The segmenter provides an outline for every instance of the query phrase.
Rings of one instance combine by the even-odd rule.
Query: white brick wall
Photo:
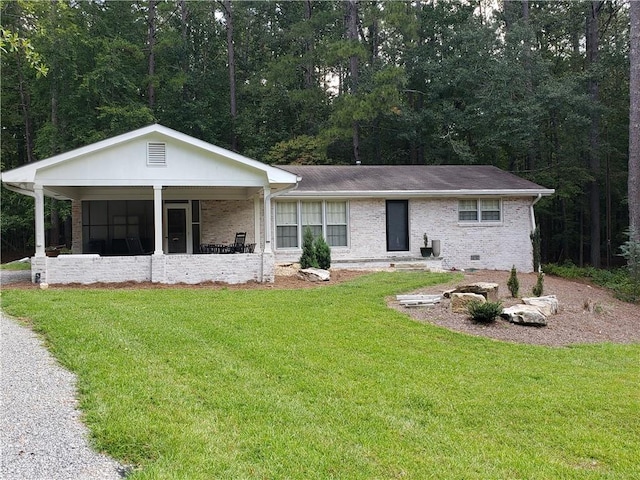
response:
[[[532,200],[525,198],[506,198],[502,200],[503,220],[497,224],[464,225],[458,222],[458,199],[409,199],[409,220],[410,250],[405,252],[386,252],[386,204],[384,199],[361,199],[349,201],[349,247],[332,247],[332,260],[345,260],[419,258],[425,231],[431,240],[439,239],[441,243],[441,256],[443,260],[443,267],[465,269],[473,268],[509,270],[514,264],[519,271],[532,272],[532,248],[529,236],[531,231],[530,206]],[[298,261],[301,253],[299,249],[276,250],[276,261],[280,263]],[[480,260],[471,260],[471,255],[479,255]]]
[[[89,284],[98,282],[111,283],[132,281],[136,282],[181,283],[193,284],[210,281],[234,284],[252,281],[261,282],[273,282],[275,274],[275,260],[273,255],[263,254],[239,254],[213,255],[197,255],[123,256],[103,257],[96,255],[63,255],[53,258],[32,258],[32,274],[41,273],[40,281],[52,284],[63,284],[74,283]]]
[[[255,243],[255,226],[254,201],[252,199],[240,201],[229,201],[207,200],[201,202],[201,243],[229,243],[233,242],[236,232],[246,232],[247,236],[246,243]]]

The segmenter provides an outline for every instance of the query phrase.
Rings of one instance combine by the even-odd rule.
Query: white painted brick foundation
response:
[[[38,281],[53,284],[65,284],[74,283],[89,284],[99,282],[109,283],[128,282],[152,282],[172,284],[179,283],[195,284],[205,282],[220,282],[232,284],[254,281],[259,282],[273,282],[275,277],[275,260],[273,254],[186,255],[109,256],[102,256],[90,255],[61,255],[54,258],[46,257],[32,258],[32,280],[36,281],[36,273],[40,273]]]

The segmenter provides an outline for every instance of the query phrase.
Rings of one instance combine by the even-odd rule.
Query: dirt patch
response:
[[[531,327],[512,324],[502,319],[497,319],[494,323],[487,325],[474,323],[467,314],[457,314],[451,312],[448,298],[433,307],[406,308],[401,306],[393,299],[388,302],[391,307],[410,316],[417,321],[430,323],[461,332],[510,342],[554,346],[565,346],[573,344],[609,342],[618,343],[633,343],[640,342],[640,306],[623,302],[615,298],[609,290],[582,282],[578,282],[551,276],[544,276],[544,295],[557,295],[560,306],[559,313],[549,317],[547,327]],[[478,271],[465,273],[464,280],[450,285],[425,288],[412,293],[439,294],[462,283],[485,282],[499,283],[499,298],[506,307],[521,302],[510,297],[507,282],[510,272],[498,271]],[[534,274],[519,273],[520,296],[533,296],[531,292],[538,277]]]

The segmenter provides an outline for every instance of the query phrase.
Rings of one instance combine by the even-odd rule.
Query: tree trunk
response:
[[[33,126],[31,116],[31,107],[30,96],[22,70],[22,61],[19,55],[17,64],[20,100],[23,117],[25,132],[25,143],[27,160],[28,164],[34,161],[34,143]]]
[[[314,85],[314,64],[313,59],[314,41],[313,37],[307,37],[305,40],[305,57],[306,55],[304,70],[304,89],[311,89]],[[311,0],[305,0],[304,5],[305,9],[304,14],[305,21],[308,22],[311,20],[312,12],[312,5]]]
[[[230,104],[231,126],[231,149],[237,152],[238,146],[238,142],[236,132],[237,108],[236,88],[235,61],[235,53],[233,37],[233,21],[231,0],[224,0],[224,14],[226,25],[228,60],[228,65],[230,88]]]
[[[590,264],[596,268],[600,268],[600,188],[599,181],[600,175],[599,140],[599,114],[595,112],[599,99],[599,86],[595,71],[598,60],[598,13],[601,6],[601,1],[592,1],[588,9],[586,25],[586,37],[587,65],[589,69],[588,91],[593,110],[590,127],[589,140],[588,165],[592,178],[588,186],[590,217]]]
[[[633,0],[630,4],[630,17],[631,21],[630,40],[630,108],[629,129],[628,192],[629,218],[632,240],[640,242],[640,2]]]
[[[358,42],[358,19],[357,0],[348,0],[346,4],[347,20],[347,39],[354,44]],[[359,73],[358,56],[354,53],[349,58],[350,87],[351,95],[356,95],[358,87],[358,79]],[[353,153],[355,164],[360,164],[360,126],[358,121],[353,121],[352,125],[353,139]]]
[[[157,0],[149,0],[148,23],[148,47],[149,51],[148,60],[148,105],[151,110],[153,110],[155,103],[155,55],[154,49],[155,49],[156,26],[155,19],[156,14]]]

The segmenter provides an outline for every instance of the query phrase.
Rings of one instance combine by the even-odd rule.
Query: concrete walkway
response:
[[[89,446],[87,428],[81,423],[75,395],[75,377],[57,363],[43,346],[41,341],[32,331],[0,313],[0,479],[7,480],[114,480],[123,478],[125,469],[112,459],[94,452]]]

